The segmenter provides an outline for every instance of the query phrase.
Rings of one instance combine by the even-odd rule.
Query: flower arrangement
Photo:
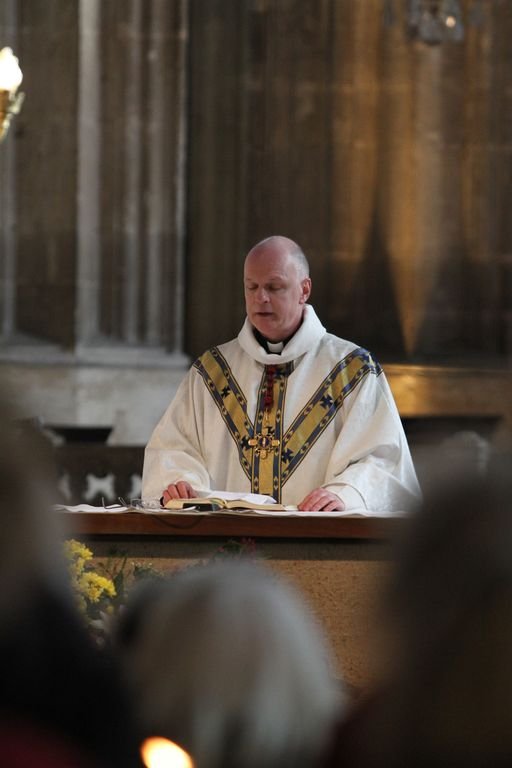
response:
[[[67,561],[72,587],[80,612],[89,619],[99,619],[102,611],[111,612],[111,602],[117,595],[116,587],[112,579],[95,571],[92,567],[93,553],[85,544],[73,539],[64,542],[64,553]]]
[[[151,566],[143,565],[134,562],[129,564],[126,555],[113,554],[106,562],[93,562],[94,556],[92,551],[83,543],[74,539],[64,541],[64,553],[67,563],[73,592],[80,612],[83,616],[94,638],[101,644],[107,639],[111,620],[124,604],[129,586],[139,579],[148,577],[159,578],[163,576]]]
[[[108,637],[111,620],[123,606],[130,588],[136,582],[145,578],[164,578],[163,574],[150,565],[129,561],[125,553],[112,553],[106,561],[94,561],[93,552],[83,543],[75,539],[69,539],[64,542],[64,553],[67,563],[73,592],[80,612],[84,617],[95,639],[102,644]],[[216,549],[209,558],[197,562],[186,567],[199,567],[216,560],[228,558],[237,559],[257,556],[255,540],[244,538],[240,540],[231,539]]]

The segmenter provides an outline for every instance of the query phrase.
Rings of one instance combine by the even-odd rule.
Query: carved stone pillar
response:
[[[121,0],[37,1],[9,0],[0,8],[0,43],[14,46],[22,64],[26,100],[21,115],[16,119],[0,157],[1,232],[0,281],[2,356],[48,359],[48,355],[99,363],[139,361],[159,365],[183,365],[183,316],[186,177],[188,0]],[[14,44],[18,26],[19,45]]]
[[[115,345],[119,354],[161,355],[166,352],[181,356],[183,344],[183,279],[186,165],[186,94],[187,0],[171,4],[158,0],[105,4],[83,0],[81,66],[88,79],[82,91],[89,96],[99,130],[92,133],[87,130],[88,104],[82,106],[82,130],[79,141],[86,159],[80,194],[90,199],[93,221],[98,223],[99,235],[90,234],[89,211],[85,210],[78,229],[84,232],[81,260],[85,279],[79,282],[80,304],[84,309],[78,332],[83,355],[88,356],[105,345]],[[86,317],[90,305],[95,313],[93,322]],[[95,174],[90,167],[91,154],[96,168]],[[90,142],[96,145],[90,153]]]
[[[0,150],[0,365],[3,382],[19,394],[25,411],[48,425],[107,427],[110,444],[144,444],[179,384],[189,362],[183,351],[183,320],[186,175],[188,0],[2,0],[0,7],[0,47],[11,45],[19,59],[24,75],[25,102]]]
[[[102,246],[100,228],[101,121],[100,23],[100,10],[101,0],[79,0],[79,17],[78,118],[77,233],[78,280],[76,294],[76,343],[87,346],[97,341],[99,333],[99,298],[100,266],[102,255]]]

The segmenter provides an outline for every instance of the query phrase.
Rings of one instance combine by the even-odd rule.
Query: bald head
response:
[[[294,241],[282,236],[272,236],[256,244],[246,256],[244,268],[244,284],[247,314],[251,323],[264,337],[273,342],[282,341],[292,336],[301,324],[304,311],[304,306],[311,292],[311,281],[309,277],[309,266],[303,251]]]
[[[255,245],[248,253],[246,259],[253,258],[257,259],[270,253],[284,257],[289,256],[294,262],[299,274],[301,278],[309,277],[310,271],[308,261],[304,253],[298,244],[289,238],[282,236],[275,235],[266,238]]]

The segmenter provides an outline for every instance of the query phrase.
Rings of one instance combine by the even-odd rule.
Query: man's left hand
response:
[[[343,511],[345,508],[343,501],[335,494],[321,487],[319,487],[310,492],[298,506],[299,511]]]

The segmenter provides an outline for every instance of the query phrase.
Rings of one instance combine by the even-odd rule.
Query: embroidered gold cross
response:
[[[249,439],[248,444],[255,449],[257,454],[263,459],[266,459],[268,453],[273,451],[280,446],[280,441],[272,437],[272,432],[271,428],[264,427],[261,434],[256,434],[254,438]]]

